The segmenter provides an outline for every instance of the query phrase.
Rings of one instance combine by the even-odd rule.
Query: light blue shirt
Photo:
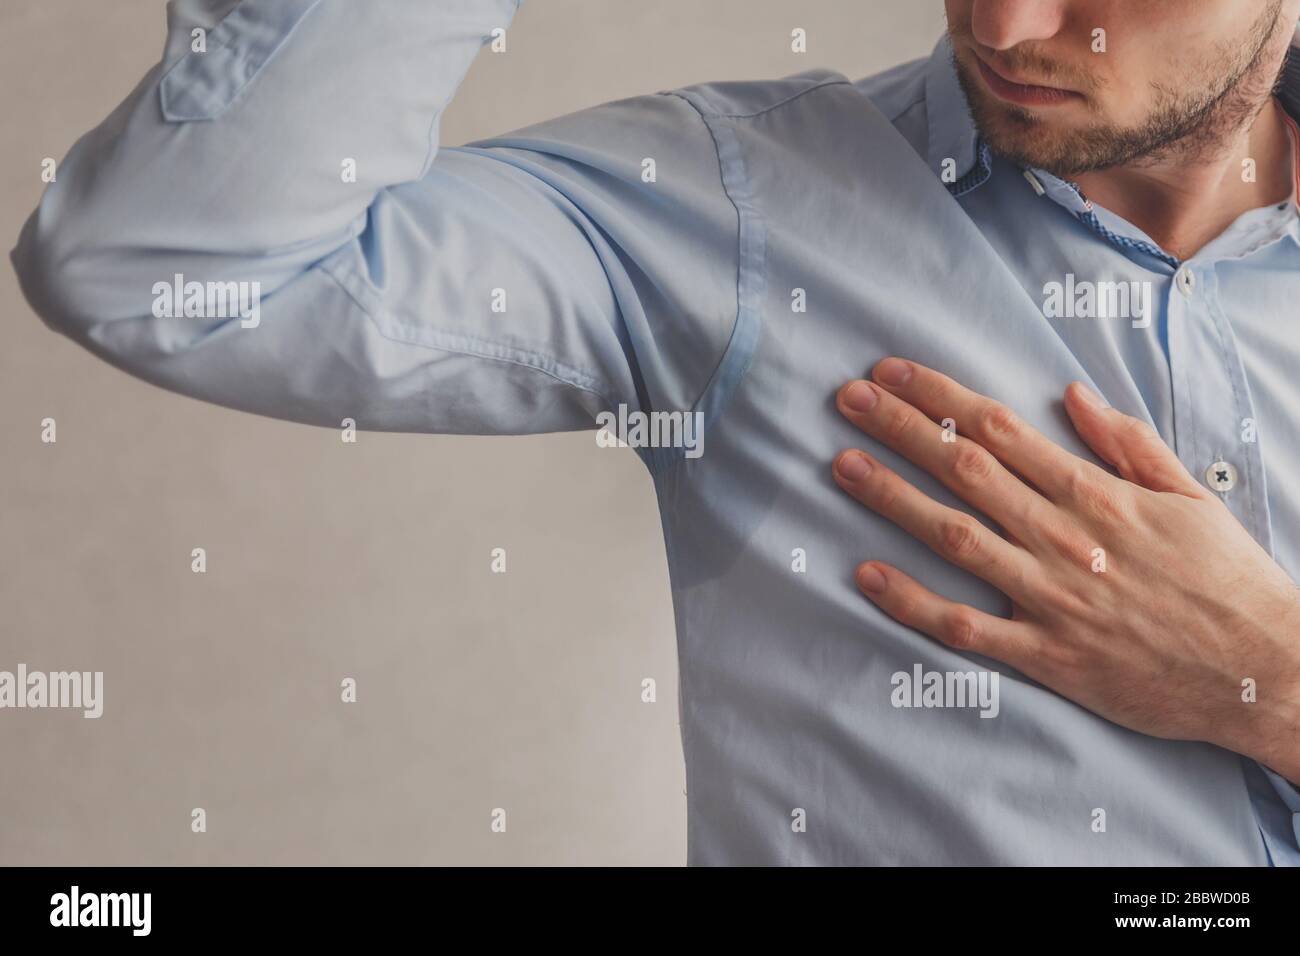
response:
[[[600,411],[701,413],[702,455],[677,447],[639,448],[660,500],[677,625],[691,863],[1296,864],[1299,799],[1287,782],[1211,744],[1160,740],[1120,728],[994,661],[963,656],[886,618],[855,590],[852,569],[867,557],[887,560],[949,597],[1001,614],[1008,600],[845,496],[829,478],[836,452],[867,441],[834,411],[834,391],[890,353],[922,361],[1011,406],[1063,447],[1091,458],[1060,409],[1065,384],[1082,378],[1123,411],[1153,422],[1195,476],[1221,461],[1237,474],[1224,502],[1293,577],[1300,575],[1300,222],[1294,202],[1252,211],[1185,263],[1051,175],[990,158],[969,118],[943,41],[931,57],[856,83],[824,69],[773,81],[712,83],[610,103],[461,148],[438,148],[438,117],[483,44],[511,22],[515,0],[172,0],[166,54],[125,103],[71,150],[12,254],[26,296],[47,323],[123,369],[164,387],[242,410],[325,426],[398,431],[507,434],[593,428]],[[895,675],[932,672],[1000,676],[996,717],[969,706],[895,707]],[[1150,283],[1149,328],[1129,317],[1049,316],[1048,289],[1114,282]],[[933,479],[885,449],[867,447],[938,500],[965,508]],[[1293,57],[1284,97],[1300,113],[1300,57]],[[169,289],[197,282],[191,316]],[[195,27],[208,28],[206,53],[193,50]]]

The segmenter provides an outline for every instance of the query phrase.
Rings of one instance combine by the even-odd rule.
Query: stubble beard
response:
[[[982,80],[954,54],[954,64],[972,116],[986,144],[998,155],[1020,166],[1041,168],[1063,177],[1117,167],[1139,168],[1177,161],[1193,162],[1223,153],[1235,137],[1255,120],[1278,84],[1281,70],[1273,65],[1283,25],[1278,17],[1282,0],[1274,0],[1253,25],[1246,40],[1219,44],[1191,75],[1214,78],[1208,85],[1188,93],[1184,83],[1152,82],[1154,106],[1145,121],[1136,127],[1122,127],[1100,121],[1080,128],[1057,130],[1031,111],[997,100],[983,85]]]

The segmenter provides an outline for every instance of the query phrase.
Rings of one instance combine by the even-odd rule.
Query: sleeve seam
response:
[[[488,340],[465,335],[456,335],[435,329],[422,330],[425,336],[437,341],[423,341],[418,337],[396,337],[389,332],[372,307],[363,301],[346,278],[335,273],[341,266],[323,263],[319,270],[336,284],[385,339],[432,350],[516,365],[534,370],[567,386],[595,395],[611,408],[616,407],[609,399],[610,389],[598,376],[562,362],[547,354],[517,348]]]

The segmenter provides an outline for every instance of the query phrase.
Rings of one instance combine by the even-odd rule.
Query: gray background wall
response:
[[[675,647],[669,587],[652,486],[632,451],[598,449],[589,434],[509,438],[367,435],[345,446],[337,434],[209,407],[138,383],[44,329],[22,300],[6,257],[0,278],[0,669],[104,671],[105,716],[91,721],[72,711],[0,710],[0,864],[681,864],[685,851],[685,787],[677,724]],[[444,143],[461,143],[600,102],[705,80],[780,76],[823,65],[855,78],[928,52],[943,27],[940,0],[531,0],[513,22],[507,55],[479,58],[443,123]],[[165,23],[162,0],[6,0],[0,7],[0,233],[6,252],[41,193],[40,160],[56,158],[119,103],[161,53]],[[489,573],[491,548],[507,548],[508,573]],[[788,50],[794,26],[808,30],[808,54]],[[42,418],[57,419],[58,444],[40,442]],[[358,703],[340,702],[340,680],[357,679]],[[193,547],[207,548],[208,573],[190,572]],[[642,678],[658,680],[658,703],[641,703]],[[489,831],[492,808],[508,810],[507,833]],[[191,833],[191,808],[207,810],[208,832]]]

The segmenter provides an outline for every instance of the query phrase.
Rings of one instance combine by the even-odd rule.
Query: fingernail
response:
[[[871,593],[880,593],[885,589],[887,582],[883,574],[873,565],[865,565],[858,569],[857,578],[858,584],[862,589]]]
[[[845,455],[840,459],[837,468],[838,473],[846,480],[852,482],[859,481],[868,475],[871,470],[871,464],[862,454],[854,452]]]
[[[1103,408],[1105,406],[1100,397],[1090,388],[1081,381],[1075,383],[1077,393],[1084,403],[1094,408]]]
[[[868,412],[876,405],[878,398],[875,391],[866,383],[860,381],[852,384],[846,391],[844,397],[845,404],[853,410],[861,412]]]
[[[878,381],[891,386],[902,386],[910,379],[912,372],[910,364],[900,359],[891,357],[884,360],[877,365],[875,375]]]

